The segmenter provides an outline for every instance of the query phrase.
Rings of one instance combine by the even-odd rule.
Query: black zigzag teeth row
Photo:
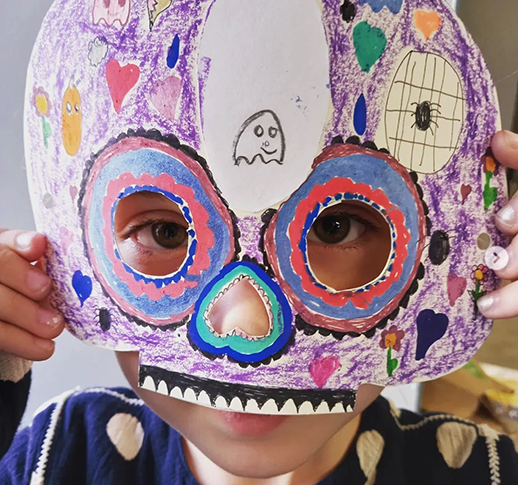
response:
[[[351,390],[299,390],[280,388],[263,388],[247,385],[237,385],[185,375],[150,366],[140,366],[139,386],[142,388],[194,403],[223,410],[228,410],[258,414],[307,415],[326,413],[337,413],[352,412],[355,404],[356,392]]]

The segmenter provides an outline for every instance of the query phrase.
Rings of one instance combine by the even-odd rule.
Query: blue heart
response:
[[[417,328],[418,332],[416,356],[416,360],[422,360],[432,345],[444,336],[449,324],[449,318],[444,314],[437,314],[432,310],[428,309],[422,311],[417,318]]]
[[[366,3],[370,5],[372,9],[375,13],[379,13],[385,6],[394,14],[396,14],[400,12],[402,6],[403,0],[360,0],[360,5],[365,5]]]
[[[90,277],[82,274],[83,273],[79,270],[74,273],[72,280],[72,285],[81,303],[81,306],[83,306],[85,301],[91,296],[92,292],[92,281]]]
[[[174,69],[176,66],[179,59],[180,53],[180,39],[178,35],[176,35],[173,40],[172,44],[168,51],[167,60],[167,64],[170,69]]]

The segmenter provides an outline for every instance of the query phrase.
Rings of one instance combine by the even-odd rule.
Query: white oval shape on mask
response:
[[[210,11],[201,43],[199,56],[201,113],[204,132],[204,150],[215,179],[225,198],[233,209],[245,212],[259,212],[284,200],[304,181],[310,171],[313,160],[319,154],[324,129],[330,113],[331,101],[329,86],[329,51],[320,11],[314,0],[288,0],[281,2],[274,0],[217,0]],[[290,39],[284,45],[279,39]]]

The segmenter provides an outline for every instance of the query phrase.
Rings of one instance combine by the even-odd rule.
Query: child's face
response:
[[[382,388],[375,386],[362,386],[354,413],[305,416],[257,416],[223,412],[174,399],[138,388],[138,353],[118,353],[118,360],[130,384],[154,412],[176,429],[214,463],[235,475],[251,477],[266,477],[279,475],[296,469],[316,455],[340,430],[353,421],[379,394]],[[339,290],[360,286],[376,278],[384,267],[390,246],[390,233],[385,222],[365,205],[352,202],[335,206],[318,217],[308,238],[309,254],[315,272],[321,281]],[[158,194],[142,192],[125,198],[120,202],[115,218],[115,234],[119,250],[124,260],[134,268],[146,274],[165,275],[175,272],[186,258],[188,225],[178,207],[170,200]],[[269,320],[264,304],[248,286],[237,284],[230,296],[215,304],[210,316],[211,323],[216,331],[223,334],[237,325],[250,335],[260,335]]]
[[[353,429],[357,422],[357,416],[381,394],[382,387],[370,385],[362,385],[358,393],[357,402],[353,413],[300,416],[260,416],[225,412],[182,401],[142,389],[138,387],[138,352],[118,352],[117,356],[120,366],[133,389],[157,415],[174,428],[216,465],[233,475],[252,478],[268,478],[291,472],[314,458],[330,443],[332,438],[349,424]],[[345,452],[345,443],[338,442],[339,453]]]

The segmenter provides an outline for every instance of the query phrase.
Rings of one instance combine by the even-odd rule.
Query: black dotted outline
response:
[[[91,171],[99,157],[108,149],[125,139],[137,138],[143,138],[165,143],[175,149],[180,151],[194,161],[198,163],[205,172],[215,191],[225,206],[231,218],[234,232],[235,251],[232,259],[232,263],[238,260],[238,256],[241,250],[239,240],[241,235],[237,222],[237,218],[234,212],[230,208],[217,185],[205,159],[199,155],[194,149],[187,145],[181,144],[177,137],[171,134],[167,135],[163,135],[157,130],[146,130],[142,128],[135,130],[131,129],[115,138],[112,138],[100,151],[92,154],[84,169],[77,203],[78,211],[81,221],[83,247],[84,253],[92,268],[93,266],[88,251],[88,246],[86,240],[86,230],[84,222],[85,213],[83,202],[86,190],[86,186],[90,176]],[[151,328],[153,330],[167,331],[176,329],[187,324],[190,319],[189,315],[178,322],[162,326],[160,326],[148,323],[135,316],[130,314],[123,310],[105,289],[103,285],[99,282],[103,293],[114,305],[125,318],[141,327]]]

